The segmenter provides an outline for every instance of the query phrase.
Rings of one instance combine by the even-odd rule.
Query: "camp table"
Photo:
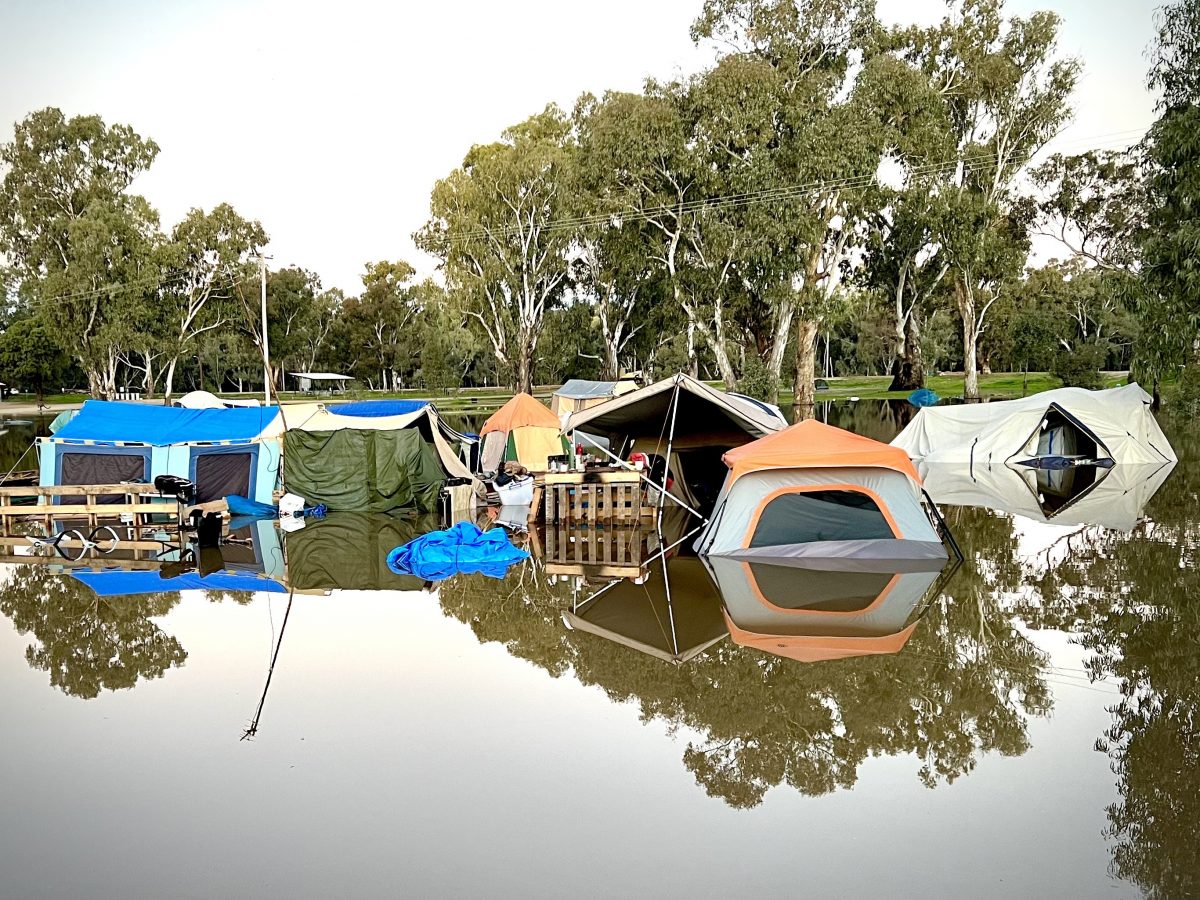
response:
[[[612,466],[598,466],[579,471],[545,473],[535,484],[534,500],[531,504],[531,515],[536,516],[540,505],[543,510],[544,522],[551,523],[571,521],[588,523],[626,521],[652,517],[655,511],[653,506],[648,504],[640,473],[624,467]]]

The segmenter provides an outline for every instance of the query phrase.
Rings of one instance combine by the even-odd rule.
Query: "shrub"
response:
[[[738,391],[747,396],[766,401],[771,399],[771,378],[768,368],[757,354],[748,354],[742,376],[738,383]]]
[[[1104,384],[1099,370],[1106,356],[1106,349],[1097,345],[1083,345],[1072,351],[1058,351],[1051,361],[1050,373],[1062,380],[1063,385],[1091,389],[1100,389]]]

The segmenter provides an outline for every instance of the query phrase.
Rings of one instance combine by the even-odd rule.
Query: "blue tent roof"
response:
[[[118,442],[158,446],[209,441],[245,441],[258,437],[278,415],[278,407],[272,406],[200,410],[129,403],[89,400],[78,413],[53,436],[57,439],[77,441]]]
[[[71,575],[91,588],[98,596],[105,597],[194,590],[252,591],[259,592],[284,593],[288,590],[281,583],[251,573],[227,571],[202,576],[197,573],[190,573],[168,578],[163,578],[158,570],[74,570]]]
[[[429,400],[369,400],[332,405],[328,407],[330,412],[341,415],[360,417],[379,417],[411,414],[429,405]]]

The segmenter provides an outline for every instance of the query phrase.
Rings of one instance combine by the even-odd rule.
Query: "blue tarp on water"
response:
[[[272,406],[198,410],[142,404],[89,400],[76,415],[55,434],[56,439],[113,443],[118,442],[163,446],[183,443],[251,440],[257,437],[271,424],[278,414],[278,407]]]
[[[497,528],[484,532],[470,522],[461,522],[447,530],[431,532],[392,550],[387,557],[387,564],[392,571],[400,575],[413,575],[427,581],[437,581],[462,573],[480,573],[493,578],[503,578],[510,566],[528,558],[530,553],[512,546],[505,530]]]
[[[164,579],[157,570],[131,571],[119,569],[106,570],[76,570],[71,572],[72,576],[90,587],[100,597],[121,596],[188,590],[250,591],[257,592],[286,593],[287,588],[278,582],[251,573],[227,571],[202,576],[197,573],[188,573]]]
[[[429,404],[429,400],[373,400],[344,403],[328,406],[330,412],[341,415],[360,417],[378,417],[404,415],[410,414],[418,411]]]
[[[919,408],[934,406],[939,402],[940,398],[938,394],[932,390],[927,388],[921,388],[912,392],[907,399],[912,406]]]

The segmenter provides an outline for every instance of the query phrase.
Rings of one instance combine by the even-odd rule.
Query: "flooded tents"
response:
[[[479,432],[482,443],[480,470],[487,472],[497,471],[502,462],[516,461],[532,472],[544,472],[548,470],[547,457],[570,453],[569,443],[560,433],[560,421],[548,408],[529,394],[517,393],[484,423]]]
[[[897,560],[946,560],[947,553],[922,504],[919,477],[907,455],[899,449],[810,419],[724,454],[728,473],[713,515],[694,547],[700,554],[748,559],[797,560],[797,565],[816,566],[821,559],[851,560],[861,568],[886,567]]]
[[[1151,397],[1136,384],[1098,391],[1067,387],[1016,400],[922,408],[906,428],[891,442],[914,458],[931,463],[959,463],[974,469],[1007,463],[1066,468],[1079,464],[1157,464],[1176,461],[1176,456],[1150,410]]]
[[[208,502],[234,493],[262,502],[270,502],[278,480],[281,424],[278,407],[194,409],[91,400],[51,437],[39,438],[40,482],[43,486],[151,482],[160,475],[174,475],[194,482],[197,502]]]
[[[569,379],[551,397],[551,411],[557,416],[567,415],[587,409],[603,403],[613,398],[636,390],[638,386],[634,379],[624,379],[616,381],[598,381],[578,379]]]
[[[787,425],[781,414],[768,405],[715,389],[687,375],[678,374],[568,417],[563,430],[608,438],[610,450],[625,460],[633,452],[642,452],[653,460],[670,459],[666,470],[672,482],[671,493],[702,514],[712,509],[726,472],[720,457],[727,451],[777,431]]]
[[[572,629],[594,635],[665,661],[680,664],[694,658],[725,637],[727,633],[722,615],[719,594],[699,558],[677,556],[666,561],[666,579],[662,562],[652,565],[642,582],[626,579],[614,582],[563,613],[563,621]]]
[[[284,468],[283,478],[286,489],[313,503],[324,503],[330,510],[382,513],[403,508],[427,512],[435,510],[438,492],[447,477],[474,479],[459,453],[458,442],[467,440],[444,424],[431,404],[421,403],[415,409],[401,401],[378,401],[330,408],[315,403],[285,407]]]
[[[895,653],[902,649],[916,627],[926,599],[941,573],[936,562],[923,569],[902,572],[835,569],[804,569],[761,561],[714,557],[706,560],[720,589],[728,629],[734,643],[803,662],[813,662],[857,656]]]

